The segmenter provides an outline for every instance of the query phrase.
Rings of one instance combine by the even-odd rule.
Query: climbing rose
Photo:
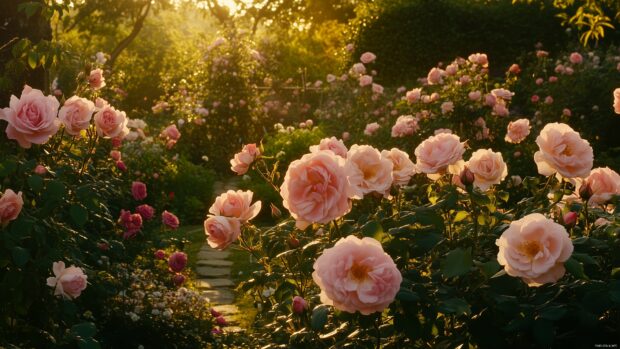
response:
[[[16,194],[13,190],[7,188],[0,198],[0,226],[5,226],[11,221],[16,219],[19,215],[22,209],[23,205],[23,200],[21,191]]]
[[[528,119],[523,118],[509,123],[507,129],[507,133],[505,137],[505,142],[517,144],[521,142],[529,135],[531,126]]]
[[[218,216],[222,216],[239,219],[243,223],[253,219],[259,212],[261,208],[261,201],[258,201],[252,204],[253,191],[249,191],[236,190],[238,191],[228,190],[228,191],[218,196],[213,204],[209,209],[209,213]]]
[[[10,99],[9,107],[0,110],[0,119],[7,121],[8,125],[5,131],[8,138],[17,141],[22,148],[30,148],[32,144],[43,144],[47,142],[51,136],[55,134],[58,130],[60,122],[56,116],[58,112],[59,104],[58,100],[52,96],[44,96],[40,90],[34,89],[27,85],[25,85],[20,98],[12,95]]]
[[[91,71],[88,80],[91,88],[95,90],[101,89],[102,88],[106,86],[105,79],[103,76],[103,70],[99,68],[96,69]]]
[[[234,158],[230,160],[231,166],[231,170],[239,175],[245,174],[248,170],[250,166],[261,154],[259,148],[254,144],[248,144],[243,146],[242,151],[234,155]]]
[[[309,150],[314,153],[323,150],[331,150],[334,154],[339,156],[343,158],[346,158],[348,150],[344,144],[342,140],[340,140],[335,137],[325,138],[320,141],[319,145],[310,146]]]
[[[366,194],[375,192],[388,196],[393,181],[392,176],[393,165],[392,161],[383,155],[374,147],[367,145],[359,145],[355,144],[350,149],[347,155],[345,167],[351,188],[354,193],[353,198],[360,199]]]
[[[392,148],[391,150],[384,150],[381,152],[382,156],[388,159],[392,162],[393,166],[392,174],[393,180],[393,185],[398,186],[404,186],[408,184],[411,178],[416,172],[415,165],[410,159],[408,154],[396,148]]]
[[[85,130],[89,127],[92,116],[95,110],[95,105],[90,101],[82,97],[74,96],[66,100],[59,112],[59,119],[64,124],[66,133],[74,136],[79,135],[82,130]]]
[[[588,185],[592,193],[588,201],[588,203],[596,205],[597,204],[604,204],[611,199],[612,195],[620,195],[620,175],[616,172],[608,167],[603,168],[597,168],[592,170],[582,185]]]
[[[65,269],[65,264],[63,261],[53,262],[53,269],[54,277],[47,277],[47,285],[54,288],[54,295],[58,296],[62,296],[68,299],[73,299],[79,297],[81,293],[87,286],[87,278],[82,269],[74,266]]]
[[[147,196],[147,189],[146,185],[142,182],[138,181],[133,181],[132,184],[131,191],[134,199],[138,201],[144,200]]]
[[[529,286],[536,287],[546,283],[557,282],[565,273],[564,263],[571,255],[573,251],[573,244],[566,230],[563,226],[540,214],[534,213],[512,222],[509,227],[496,241],[496,245],[499,246],[498,261],[504,268],[508,275],[522,278]]]
[[[239,238],[240,234],[240,223],[238,219],[230,218],[222,216],[209,216],[204,222],[205,233],[207,236],[207,241],[210,247],[220,250],[223,250]]]
[[[313,281],[321,288],[320,299],[325,304],[332,305],[337,309],[351,313],[358,311],[364,315],[382,311],[392,302],[400,288],[402,277],[391,257],[383,251],[381,244],[377,240],[367,237],[360,239],[352,235],[339,240],[334,247],[325,249],[322,254],[314,263]]]
[[[419,172],[426,173],[428,177],[434,180],[438,179],[440,175],[447,172],[453,174],[460,174],[464,162],[462,159],[463,153],[465,152],[464,143],[460,142],[460,138],[454,134],[440,133],[424,140],[414,151],[416,158],[416,167]]]
[[[503,160],[502,156],[500,152],[494,152],[490,149],[479,149],[473,153],[466,166],[474,175],[473,185],[484,191],[488,190],[493,184],[498,184],[506,177],[508,173],[506,164]]]
[[[186,267],[188,259],[186,254],[183,252],[178,251],[171,254],[168,260],[168,265],[172,271],[176,272],[180,272],[181,271]]]
[[[593,150],[587,141],[581,138],[579,134],[573,130],[570,126],[562,123],[550,123],[545,126],[536,140],[540,150],[534,154],[534,159],[537,165],[539,173],[545,176],[549,176],[557,173],[565,178],[587,177],[592,169],[593,161]]]
[[[162,223],[168,227],[174,230],[178,228],[180,223],[178,218],[177,217],[177,216],[172,213],[165,210],[162,214]]]

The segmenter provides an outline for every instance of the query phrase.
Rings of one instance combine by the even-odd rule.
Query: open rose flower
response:
[[[122,238],[127,239],[133,238],[141,229],[143,223],[141,214],[135,213],[133,214],[129,211],[125,210],[121,210],[119,221],[123,226],[125,231]]]
[[[82,97],[74,96],[66,100],[59,112],[59,119],[63,124],[67,133],[74,136],[79,135],[82,130],[85,130],[89,127],[92,116],[95,110],[95,106],[94,103]]]
[[[310,152],[317,152],[323,150],[331,150],[334,154],[339,156],[343,158],[346,158],[348,150],[343,141],[338,139],[335,136],[330,138],[325,138],[320,141],[319,145],[310,146]]]
[[[135,210],[141,216],[143,220],[149,220],[153,218],[155,214],[155,209],[151,206],[147,204],[143,204],[138,206],[137,206]]]
[[[34,89],[27,85],[25,85],[20,98],[12,95],[10,100],[9,107],[0,110],[0,119],[9,122],[6,131],[7,138],[16,140],[22,148],[30,148],[32,144],[43,144],[47,142],[51,136],[57,132],[60,125],[60,121],[57,117],[59,105],[58,100],[52,96],[44,96],[40,90]]]
[[[283,206],[289,210],[292,217],[296,219],[297,228],[304,229],[312,223],[327,223],[348,213],[352,207],[349,198],[352,193],[348,182],[344,164],[345,160],[330,151],[317,151],[303,156],[298,160],[293,161],[289,166],[280,189],[280,194],[283,199]]]
[[[261,201],[258,201],[252,204],[253,191],[249,191],[236,190],[238,191],[228,190],[228,191],[218,196],[213,204],[209,209],[209,213],[218,216],[226,216],[226,217],[239,219],[243,223],[253,219],[261,211]]]
[[[211,247],[219,250],[223,250],[238,239],[241,233],[240,228],[240,221],[236,219],[222,216],[209,216],[204,222],[204,228],[208,243]]]
[[[162,213],[162,223],[166,226],[174,230],[175,230],[179,227],[180,223],[180,222],[177,216],[170,212],[166,210]]]
[[[473,185],[484,191],[488,190],[493,184],[498,184],[506,177],[508,173],[506,164],[503,160],[501,153],[492,151],[491,149],[479,149],[473,153],[466,166],[474,175]]]
[[[388,159],[392,162],[393,166],[392,174],[393,180],[393,185],[398,186],[404,186],[408,184],[411,178],[416,172],[415,165],[410,159],[408,154],[396,148],[392,148],[391,150],[384,150],[381,152],[382,156]]]
[[[536,287],[546,283],[557,282],[565,273],[564,262],[570,257],[573,251],[573,244],[566,230],[563,226],[540,214],[534,213],[512,222],[509,227],[496,241],[496,245],[499,246],[498,261],[504,268],[508,275],[522,278],[529,286]]]
[[[243,175],[248,171],[250,166],[261,154],[259,148],[254,144],[248,144],[243,146],[242,151],[234,155],[234,158],[230,160],[231,170],[239,175]]]
[[[188,259],[187,255],[183,252],[178,251],[171,254],[168,260],[168,265],[172,271],[176,272],[180,272],[181,271],[186,267]]]
[[[468,59],[471,63],[477,64],[483,67],[487,66],[488,64],[488,58],[486,54],[482,53],[474,53],[469,56]]]
[[[616,114],[620,114],[620,88],[616,88],[613,93],[614,99],[613,107]],[[620,62],[619,65],[620,67]]]
[[[100,137],[109,138],[124,138],[129,132],[129,128],[127,127],[128,119],[126,116],[125,112],[119,111],[109,105],[105,105],[94,115],[94,120],[97,132]]]
[[[443,79],[442,77],[444,73],[442,69],[436,68],[432,68],[429,72],[427,76],[427,81],[429,85],[443,84]]]
[[[314,263],[313,281],[321,288],[320,298],[322,303],[332,305],[337,309],[351,313],[358,311],[364,315],[382,311],[393,302],[402,281],[402,277],[391,257],[383,251],[381,244],[377,240],[367,237],[360,239],[352,235],[339,240],[334,247],[325,249],[322,254]]]
[[[22,192],[15,193],[12,189],[6,189],[0,198],[0,226],[5,226],[11,221],[15,220],[19,215],[23,207],[23,203]]]
[[[418,131],[420,127],[418,124],[418,120],[411,115],[401,115],[396,121],[391,131],[391,137],[404,137],[412,135]]]
[[[517,144],[521,142],[529,135],[531,126],[528,119],[523,118],[509,123],[507,129],[507,133],[505,137],[505,141],[511,143]]]
[[[550,123],[545,126],[536,140],[540,150],[534,154],[534,159],[537,165],[539,173],[545,176],[549,176],[556,173],[565,178],[587,177],[592,169],[593,161],[593,150],[588,142],[580,137],[579,133],[575,132],[570,126],[562,123]]]
[[[583,60],[583,58],[581,54],[577,52],[574,52],[570,54],[569,59],[572,64],[581,64]]]
[[[362,63],[367,64],[371,63],[376,59],[376,55],[371,52],[366,52],[361,55],[360,60]]]
[[[147,189],[146,185],[142,182],[138,181],[133,181],[132,184],[131,190],[133,198],[138,201],[144,200],[147,196]]]
[[[367,75],[361,75],[359,79],[359,86],[362,87],[368,86],[372,84],[373,80],[373,79],[371,76]]]
[[[360,199],[366,194],[376,192],[387,196],[393,181],[392,176],[393,165],[392,161],[383,155],[374,147],[367,145],[356,145],[351,147],[348,153],[345,167],[349,180],[351,186],[354,193],[353,198]]]
[[[53,269],[54,277],[47,278],[47,285],[54,288],[54,295],[63,297],[69,299],[74,299],[80,296],[81,292],[87,287],[87,278],[82,269],[74,266],[65,269],[65,264],[63,261],[53,262]]]
[[[167,126],[161,133],[162,138],[167,138],[171,140],[177,141],[181,138],[181,134],[180,132],[175,124],[174,124]]]
[[[365,135],[370,136],[374,135],[378,130],[379,130],[380,126],[378,123],[374,122],[366,125],[364,132]]]
[[[454,134],[440,133],[424,140],[414,151],[416,158],[416,167],[419,172],[426,173],[428,177],[434,180],[438,179],[443,173],[460,174],[464,163],[462,157],[465,151],[464,143],[460,142],[460,138]]]
[[[99,68],[96,69],[91,71],[88,79],[90,87],[95,90],[98,90],[106,86],[105,80],[103,74],[103,70]]]
[[[604,204],[611,199],[612,195],[620,195],[620,175],[616,172],[608,167],[603,168],[597,168],[592,170],[582,185],[588,185],[591,193],[588,203],[593,205]]]

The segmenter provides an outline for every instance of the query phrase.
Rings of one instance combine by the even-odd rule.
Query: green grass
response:
[[[234,283],[237,285],[241,282],[248,279],[252,272],[258,268],[258,264],[254,261],[250,261],[249,253],[237,248],[230,248],[231,253],[228,259],[232,261],[233,263],[231,270],[231,277]],[[252,299],[241,291],[237,291],[235,300],[235,304],[239,309],[239,314],[243,314],[243,317],[236,318],[239,324],[239,326],[251,332],[255,316],[256,316],[257,310],[254,306]]]

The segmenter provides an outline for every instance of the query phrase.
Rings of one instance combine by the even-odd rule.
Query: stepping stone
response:
[[[196,273],[201,276],[208,277],[217,277],[226,276],[230,275],[230,268],[225,267],[219,268],[207,266],[200,266],[196,267]]]
[[[200,279],[196,280],[196,287],[201,288],[207,288],[209,289],[219,287],[233,287],[234,283],[229,279],[219,278],[215,278],[211,279]]]
[[[226,251],[206,250],[203,248],[198,252],[197,257],[198,260],[202,260],[221,259],[225,259],[229,256],[230,252]]]
[[[227,267],[232,266],[233,262],[231,261],[219,259],[202,259],[197,261],[197,265],[204,265],[220,267]]]
[[[210,303],[215,304],[231,304],[234,300],[235,296],[233,292],[227,289],[214,289],[212,290],[208,290],[202,291],[202,295],[206,296],[210,301]],[[217,309],[217,306],[214,307]]]
[[[226,318],[239,314],[239,310],[237,306],[233,304],[228,304],[226,305],[217,305],[213,307],[215,310],[221,313],[226,316]]]

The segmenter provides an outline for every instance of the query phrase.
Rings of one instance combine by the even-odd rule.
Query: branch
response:
[[[146,4],[146,8],[140,16],[136,21],[130,34],[117,45],[110,55],[110,60],[109,58],[108,63],[109,69],[113,67],[116,60],[123,50],[128,47],[137,36],[141,30],[147,17],[151,7],[151,2],[152,1],[148,0]]]

